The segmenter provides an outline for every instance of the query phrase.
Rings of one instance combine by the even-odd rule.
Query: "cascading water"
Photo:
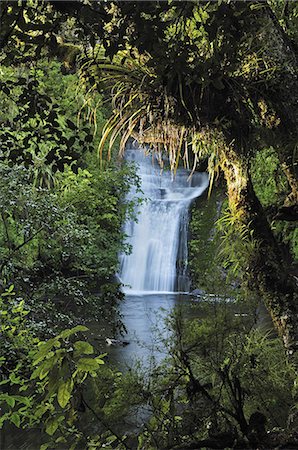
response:
[[[162,171],[155,158],[145,154],[141,148],[127,148],[125,158],[129,161],[135,161],[138,167],[137,171],[141,181],[141,189],[143,193],[144,200],[137,212],[138,222],[128,221],[125,226],[125,232],[128,237],[128,242],[132,248],[132,253],[128,255],[122,253],[120,277],[127,293],[134,291],[146,293],[153,292],[168,292],[187,291],[189,287],[189,281],[187,275],[187,247],[188,211],[192,200],[201,195],[208,185],[208,176],[204,173],[195,173],[189,179],[189,171],[182,169],[178,169],[174,177],[170,171]],[[128,195],[135,195],[134,191]]]

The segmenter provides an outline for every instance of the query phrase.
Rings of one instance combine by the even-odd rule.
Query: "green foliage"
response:
[[[40,430],[39,439],[45,442],[41,448],[77,448],[100,448],[117,443],[118,448],[127,448],[124,442],[125,438],[113,431],[114,421],[123,420],[134,403],[139,404],[141,388],[139,377],[132,373],[122,374],[104,365],[105,354],[97,355],[93,345],[84,339],[81,333],[87,333],[89,328],[80,325],[64,330],[57,335],[45,341],[41,341],[35,336],[26,319],[28,313],[23,300],[15,299],[13,285],[0,298],[1,313],[0,317],[1,345],[1,354],[5,355],[0,358],[0,405],[1,409],[0,428],[7,424],[26,430],[34,428]],[[85,420],[92,424],[87,434]]]
[[[0,100],[2,107],[6,109],[9,103],[10,116],[2,117],[1,123],[0,136],[2,144],[2,160],[20,164],[24,163],[26,167],[34,166],[34,184],[42,186],[52,186],[54,174],[57,170],[62,171],[65,164],[77,161],[88,148],[92,139],[88,128],[79,129],[75,123],[67,117],[58,104],[53,101],[54,99],[45,93],[40,85],[39,76],[43,76],[38,72],[33,76],[25,70],[18,76],[2,69],[2,83],[5,87],[2,91]]]
[[[133,201],[125,202],[125,196],[131,184],[136,182],[133,169],[123,165],[111,163],[105,170],[99,171],[93,144],[97,145],[98,138],[92,139],[90,133],[103,125],[105,110],[98,108],[91,120],[92,104],[88,101],[86,105],[83,91],[78,91],[78,77],[74,75],[61,76],[58,63],[42,60],[30,67],[22,66],[15,69],[1,68],[2,81],[9,80],[9,87],[0,95],[0,102],[8,114],[0,117],[4,140],[6,131],[12,140],[6,141],[3,150],[9,145],[9,151],[2,154],[0,190],[0,240],[1,244],[0,267],[4,285],[6,280],[13,281],[17,290],[30,297],[33,316],[43,330],[47,329],[46,319],[50,328],[55,324],[66,324],[72,311],[78,314],[87,303],[96,307],[95,302],[91,300],[91,290],[101,290],[104,297],[109,298],[111,309],[120,296],[118,284],[114,286],[112,280],[118,268],[118,253],[129,249],[125,246],[122,226],[127,214],[133,214]],[[74,159],[62,154],[66,147],[73,153]],[[93,100],[98,103],[102,99],[98,93]],[[48,121],[53,121],[53,130],[47,127]],[[13,149],[16,158],[12,159],[9,152]],[[28,119],[26,113],[34,115]]]
[[[269,0],[269,4],[273,10],[280,24],[285,31],[290,37],[294,42],[298,38],[297,34],[298,22],[298,7],[296,2],[290,2],[286,0]]]
[[[23,166],[14,166],[11,168],[1,162],[0,167],[1,178],[0,185],[1,235],[2,245],[1,259],[2,263],[1,268],[2,274],[8,278],[12,276],[15,270],[21,269],[23,264],[26,268],[31,268],[38,255],[38,241],[42,235],[48,235],[52,233],[56,223],[61,220],[64,214],[64,209],[55,207],[56,197],[52,192],[42,188],[32,189],[31,172]]]
[[[71,329],[64,330],[57,336],[46,341],[40,341],[36,338],[29,340],[30,334],[27,327],[15,332],[16,325],[22,325],[21,321],[26,313],[23,309],[23,304],[21,303],[10,313],[8,308],[4,308],[1,320],[1,329],[6,338],[10,338],[10,345],[11,349],[16,348],[24,353],[18,361],[2,358],[1,365],[1,371],[5,376],[0,383],[5,386],[6,391],[0,395],[0,401],[3,412],[0,422],[1,428],[7,420],[18,427],[29,428],[43,424],[45,433],[53,438],[52,446],[61,442],[67,443],[67,438],[70,434],[72,443],[76,432],[77,411],[79,394],[89,380],[97,377],[105,355],[93,356],[94,350],[92,345],[87,342],[73,340],[76,334],[88,331],[87,327],[79,325]],[[2,296],[12,296],[12,290]],[[77,440],[81,438],[79,430],[77,432]],[[20,337],[22,335],[23,347],[21,346]]]
[[[272,148],[264,149],[257,153],[252,162],[252,179],[255,191],[262,204],[268,211],[273,221],[273,230],[279,241],[288,245],[295,261],[297,261],[298,257],[297,230],[294,221],[294,223],[284,221],[274,220],[274,216],[276,213],[278,207],[282,206],[284,200],[288,192],[288,185],[287,180],[283,172],[275,150]]]
[[[262,204],[266,207],[279,203],[287,193],[287,182],[285,176],[282,171],[280,166],[280,162],[274,149],[272,148],[267,148],[257,153],[253,159],[251,169],[252,179],[255,191]]]
[[[249,279],[249,267],[257,254],[257,250],[260,244],[254,237],[253,230],[248,229],[250,225],[242,224],[236,214],[232,215],[228,207],[217,221],[216,225],[221,237],[220,250],[219,255],[224,268],[227,269],[227,273],[232,279],[236,277],[241,280]]]
[[[75,236],[67,242],[68,264],[72,266],[72,258],[75,263],[74,269],[88,273],[96,273],[99,277],[107,279],[117,272],[118,264],[118,253],[121,248],[118,243],[124,240],[121,229],[128,211],[132,211],[133,202],[127,204],[124,200],[134,173],[127,167],[109,168],[102,172],[92,173],[86,169],[80,170],[76,176],[70,170],[61,177],[61,205],[72,205],[73,209],[78,212],[78,226],[87,233],[87,236]],[[76,252],[74,256],[70,255],[72,251]]]
[[[207,303],[199,306],[199,319],[184,319],[179,309],[170,320],[173,333],[169,346],[170,356],[165,363],[152,374],[149,402],[153,414],[139,438],[139,448],[153,448],[157,445],[161,448],[180,446],[210,438],[221,443],[224,434],[233,436],[234,442],[240,442],[243,436],[249,441],[255,437],[249,424],[251,415],[257,411],[266,416],[268,428],[284,427],[291,407],[294,403],[292,396],[292,387],[295,376],[295,369],[287,361],[280,341],[258,328],[251,328],[252,318],[243,319],[234,315],[234,306]]]
[[[30,350],[38,341],[31,330],[27,325],[27,319],[30,311],[25,305],[24,301],[20,298],[16,296],[13,284],[0,296],[0,327],[1,339],[0,343],[1,363],[1,379],[5,384],[10,381],[13,385],[18,379],[18,375],[13,371],[17,366],[24,370],[28,361],[28,354]]]
[[[61,331],[62,327],[84,322],[92,316],[92,320],[103,319],[105,327],[113,325],[113,333],[121,327],[116,307],[117,300],[123,296],[113,278],[118,268],[118,253],[130,249],[125,245],[122,225],[126,217],[133,214],[134,201],[125,202],[125,196],[132,184],[138,184],[133,168],[119,163],[111,163],[100,172],[94,150],[97,138],[91,140],[90,131],[102,126],[104,111],[97,109],[95,117],[90,118],[91,105],[84,106],[83,92],[77,93],[78,78],[74,75],[61,78],[57,63],[41,62],[30,69],[21,66],[15,71],[2,68],[1,77],[10,81],[8,90],[4,90],[0,97],[0,102],[9,114],[0,117],[3,140],[10,133],[11,140],[3,145],[3,157],[0,166],[0,263],[3,296],[0,300],[2,348],[1,372],[3,388],[0,397],[2,411],[1,426],[7,423],[23,429],[41,428],[40,437],[48,441],[41,448],[69,447],[100,448],[102,444],[126,448],[120,437],[109,428],[116,416],[121,420],[129,409],[128,396],[130,391],[132,400],[135,390],[129,388],[134,378],[127,378],[107,368],[102,372],[103,355],[96,356],[92,345],[76,335],[88,329],[81,325]],[[90,438],[81,430],[80,415],[82,410],[87,410],[87,415],[97,422],[97,434],[90,430]],[[6,292],[4,287],[14,280],[17,295],[11,290]],[[28,299],[27,307],[19,297],[22,293]],[[31,108],[32,96],[35,100],[37,109]],[[63,155],[64,149],[75,153]],[[50,339],[40,342],[38,336]],[[27,131],[23,137],[21,129]]]

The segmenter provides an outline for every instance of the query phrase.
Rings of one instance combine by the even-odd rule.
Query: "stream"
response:
[[[175,308],[179,308],[185,318],[198,318],[206,315],[206,303],[212,303],[215,309],[224,305],[231,315],[241,315],[249,320],[267,328],[271,328],[271,323],[265,310],[261,306],[252,318],[251,312],[239,308],[231,299],[215,297],[212,293],[201,296],[194,296],[189,292],[190,282],[188,271],[188,237],[189,211],[192,201],[203,194],[209,183],[208,174],[196,172],[190,177],[190,171],[180,167],[175,174],[168,170],[162,170],[155,156],[138,147],[136,143],[126,149],[126,160],[136,162],[137,172],[140,179],[143,202],[136,210],[137,221],[127,221],[124,230],[132,250],[130,254],[120,254],[121,267],[119,277],[123,285],[125,298],[120,307],[127,333],[124,338],[130,344],[125,346],[117,345],[106,346],[111,361],[121,370],[134,365],[138,361],[143,368],[150,369],[150,365],[160,362],[167,354],[166,342],[170,342],[170,332],[165,320]],[[138,195],[133,188],[129,194],[130,198]]]
[[[122,368],[126,365],[132,364],[136,360],[141,361],[143,366],[147,366],[154,357],[157,362],[167,354],[161,343],[167,336],[169,332],[165,324],[165,319],[176,306],[183,306],[184,310],[191,309],[192,301],[188,294],[190,283],[188,272],[188,235],[189,209],[191,202],[205,191],[209,183],[208,175],[204,173],[194,173],[190,178],[190,171],[179,167],[175,174],[166,169],[162,170],[155,154],[152,154],[132,143],[130,147],[126,149],[126,160],[135,163],[140,182],[142,203],[136,210],[137,221],[127,221],[124,228],[128,243],[132,250],[130,254],[120,254],[120,261],[121,266],[119,275],[126,297],[121,307],[124,324],[127,330],[127,334],[125,338],[130,344],[123,347],[111,346],[109,352],[113,361]],[[133,188],[129,194],[130,199],[140,195]]]

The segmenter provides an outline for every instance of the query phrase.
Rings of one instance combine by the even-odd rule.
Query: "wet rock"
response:
[[[112,346],[124,346],[129,345],[129,342],[127,341],[116,339],[110,338],[106,338],[106,341],[107,345]]]
[[[189,293],[191,294],[189,295],[200,296],[206,295],[206,292],[203,290],[199,289],[195,289]]]

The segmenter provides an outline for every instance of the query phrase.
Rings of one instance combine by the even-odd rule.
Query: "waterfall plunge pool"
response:
[[[266,332],[272,332],[272,321],[263,305],[259,305],[255,311],[250,305],[242,305],[229,298],[214,296],[193,296],[189,294],[171,293],[172,294],[149,293],[145,295],[133,295],[127,294],[121,305],[122,320],[127,330],[124,340],[130,343],[126,346],[107,346],[103,337],[101,340],[100,350],[108,353],[108,361],[114,365],[120,370],[127,370],[137,364],[149,373],[151,368],[160,363],[169,355],[169,348],[173,342],[173,331],[167,320],[177,311],[186,320],[200,320],[210,317],[215,317],[223,312],[232,319],[238,317],[250,327],[256,327]]]

